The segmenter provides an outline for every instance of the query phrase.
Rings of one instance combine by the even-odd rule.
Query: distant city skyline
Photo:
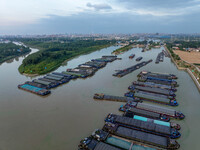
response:
[[[45,0],[14,0],[16,1],[8,0],[1,0],[0,11],[0,35],[33,34],[57,34],[70,33],[68,34],[79,33],[86,34],[101,33],[105,34],[114,33],[154,33],[158,32],[163,33],[200,33],[200,18],[199,20],[200,12],[200,0],[170,0],[166,1],[156,0],[99,0],[76,0],[72,1],[66,0],[58,0],[60,1],[52,0],[51,1]]]

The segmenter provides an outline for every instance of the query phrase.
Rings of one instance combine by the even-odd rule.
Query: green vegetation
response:
[[[32,39],[34,40],[24,41],[26,40],[22,41],[27,45],[37,47],[41,50],[37,52],[28,56],[28,57],[24,59],[22,64],[19,68],[19,72],[21,73],[30,74],[44,74],[54,70],[60,66],[63,62],[72,58],[79,55],[87,53],[107,47],[115,43],[115,41],[101,40],[97,41],[91,40],[81,40],[75,39],[62,42],[55,42],[47,41],[43,42],[38,40],[39,39]]]
[[[31,50],[29,48],[22,46],[20,46],[10,42],[11,43],[0,43],[0,63],[2,63],[7,60],[14,58],[18,56],[20,56],[30,52]]]
[[[180,60],[180,57],[176,54],[174,53],[172,49],[173,45],[169,43],[168,42],[166,46],[169,51],[174,59],[175,60]]]
[[[129,50],[133,48],[133,44],[129,44],[129,45],[124,46],[118,49],[117,49],[114,51],[112,53],[117,55],[121,53]]]

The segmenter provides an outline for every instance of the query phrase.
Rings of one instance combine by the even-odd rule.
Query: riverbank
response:
[[[171,53],[165,45],[165,50],[167,50],[171,58],[175,65],[176,65],[177,69],[181,70],[185,70],[190,76],[194,82],[196,86],[200,93],[200,85],[199,76],[200,72],[199,71],[196,67],[196,66],[181,59],[179,60],[175,60],[174,57],[172,57]]]

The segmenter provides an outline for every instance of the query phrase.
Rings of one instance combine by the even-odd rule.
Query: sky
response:
[[[0,0],[0,35],[10,34],[8,35],[21,34],[62,34],[67,33],[71,34],[76,33],[88,34],[99,33],[147,33],[200,33],[200,0],[128,0]]]

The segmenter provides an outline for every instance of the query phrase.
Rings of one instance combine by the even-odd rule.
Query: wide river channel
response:
[[[157,55],[163,48],[155,49],[142,53],[140,48],[133,48],[133,49],[119,56],[123,60],[117,60],[111,63],[108,63],[106,67],[97,71],[95,75],[89,78],[73,80],[68,83],[51,90],[52,92],[48,97],[41,97],[31,93],[18,89],[17,85],[25,82],[25,81],[34,79],[20,74],[17,70],[25,56],[4,63],[0,65],[0,150],[76,150],[80,140],[90,135],[94,129],[102,128],[104,124],[104,119],[108,113],[112,113],[121,114],[118,109],[122,103],[117,102],[101,101],[93,100],[93,93],[104,93],[114,95],[123,96],[131,82],[137,79],[137,74],[143,70],[147,70],[155,72],[172,73],[177,75],[179,85],[177,95],[178,107],[173,108],[182,111],[186,117],[183,121],[177,120],[171,120],[180,124],[182,128],[180,131],[182,135],[178,141],[181,146],[181,150],[200,150],[200,95],[193,81],[186,72],[178,70],[169,58],[164,58],[164,62],[155,65],[155,59]],[[91,59],[97,58],[103,55],[108,55],[118,47],[114,46],[113,46],[85,55],[70,60],[66,66],[62,66],[56,70],[60,72],[68,68],[72,68]],[[143,55],[143,60],[153,59],[153,62],[136,71],[129,74],[121,78],[113,77],[112,74],[117,70],[126,68],[137,63],[134,59]],[[128,56],[133,53],[137,56],[133,59],[129,59]],[[32,53],[38,50],[36,49],[32,49]]]

